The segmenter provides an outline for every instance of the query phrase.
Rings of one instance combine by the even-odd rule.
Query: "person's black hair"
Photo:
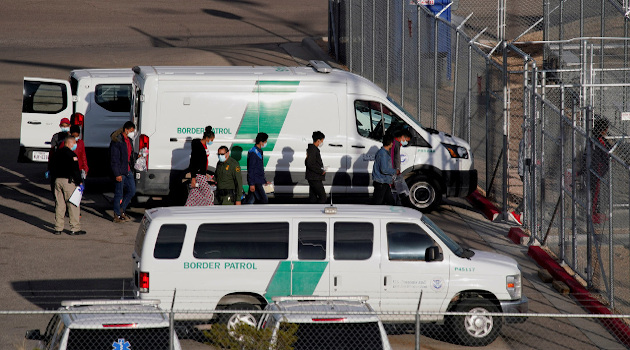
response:
[[[325,138],[325,135],[320,131],[314,131],[312,135],[313,142],[315,142],[317,141]]]
[[[228,147],[223,145],[222,147],[221,145],[218,149],[220,152],[220,150],[224,150],[226,154],[227,152],[228,154],[229,150]]]
[[[130,121],[128,121],[123,125],[123,129],[126,130],[133,129],[131,128],[135,129],[136,127],[134,123]]]
[[[597,117],[594,121],[594,126],[592,132],[592,133],[594,137],[598,137],[609,128],[610,124],[609,120],[603,117]]]
[[[75,144],[76,142],[76,141],[75,137],[70,135],[70,133],[68,133],[66,137],[64,139],[64,143],[68,143],[66,142],[72,140]]]
[[[258,133],[255,140],[255,144],[257,144],[261,142],[266,142],[268,139],[268,134],[263,132],[259,132],[261,133]]]
[[[79,133],[79,134],[81,133],[81,129],[79,125],[72,125],[70,128],[69,134],[75,133]]]
[[[385,134],[383,137],[383,146],[388,146],[392,144],[393,140],[393,139],[392,135],[388,134]]]
[[[212,126],[207,126],[203,134],[203,138],[214,138],[215,136],[214,132],[212,128]]]
[[[398,138],[402,136],[404,136],[411,139],[411,134],[409,130],[405,128],[403,128],[395,130],[393,134],[394,138]]]

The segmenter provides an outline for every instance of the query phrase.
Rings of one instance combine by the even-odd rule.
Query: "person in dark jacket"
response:
[[[74,151],[77,147],[76,142],[74,137],[68,136],[64,141],[64,147],[60,148],[55,152],[55,156],[50,166],[56,177],[54,181],[55,209],[55,224],[54,233],[59,236],[64,228],[64,218],[67,210],[69,218],[71,231],[69,235],[81,235],[87,233],[80,228],[80,208],[68,202],[76,188],[83,183],[81,176],[78,158]]]
[[[391,153],[393,138],[389,133],[383,136],[383,146],[376,154],[372,173],[374,190],[373,197],[373,204],[378,205],[384,204],[389,205],[394,205],[394,199],[391,190],[391,184],[393,183],[396,170],[392,165],[390,151]]]
[[[266,146],[268,138],[268,134],[262,132],[257,134],[255,141],[255,145],[248,151],[247,160],[247,180],[249,187],[249,191],[245,201],[246,204],[250,204],[257,203],[266,204],[269,202],[265,191],[263,185],[268,183],[265,177],[264,168],[264,163],[263,150]]]
[[[325,135],[319,131],[315,131],[312,135],[313,143],[309,144],[307,149],[307,153],[305,161],[306,171],[306,179],[309,184],[309,201],[312,203],[326,203],[326,193],[323,184],[326,172],[321,158],[320,149],[324,143]]]
[[[607,216],[600,212],[600,203],[599,199],[600,193],[600,178],[604,177],[609,172],[609,155],[608,153],[612,146],[606,137],[609,129],[610,123],[606,118],[600,117],[594,120],[594,126],[592,132],[593,138],[597,140],[596,145],[594,142],[592,149],[592,157],[591,168],[594,172],[590,177],[590,186],[592,202],[592,217],[593,223],[601,223],[605,221]]]
[[[111,168],[115,180],[114,205],[114,222],[119,223],[131,220],[125,211],[136,191],[134,175],[132,168],[134,163],[133,146],[133,139],[135,135],[135,125],[132,121],[127,121],[122,128],[115,131],[111,134],[110,151],[110,160]]]
[[[210,151],[209,148],[215,139],[215,135],[211,126],[206,126],[202,139],[193,139],[191,145],[191,152],[189,170],[191,173],[191,181],[190,190],[185,206],[197,206],[212,205],[214,200],[214,193],[208,182],[209,178],[207,174]]]
[[[217,153],[218,159],[215,175],[217,186],[218,205],[241,205],[241,198],[243,191],[241,170],[238,161],[230,157],[228,148],[225,146],[220,146]]]
[[[68,135],[70,130],[70,120],[67,118],[62,118],[59,125],[60,131],[54,134],[51,139],[50,144],[51,146],[49,152],[48,158],[47,171],[45,175],[50,181],[51,187],[51,191],[54,197],[54,188],[55,176],[54,172],[51,168],[55,153],[59,149],[63,147],[63,142]]]

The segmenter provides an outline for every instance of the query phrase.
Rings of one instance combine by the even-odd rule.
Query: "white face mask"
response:
[[[218,155],[218,157],[220,162],[225,162],[226,160],[226,156],[225,154],[222,154]]]
[[[135,133],[136,132],[132,131],[128,133],[127,136],[129,138],[134,138],[135,134]]]
[[[68,132],[70,131],[70,127],[61,127],[61,131],[64,132]]]
[[[263,143],[263,144],[261,148],[265,148],[267,146],[267,142]]]

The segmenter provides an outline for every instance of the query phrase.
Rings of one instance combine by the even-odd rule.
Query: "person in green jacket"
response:
[[[217,188],[218,204],[223,205],[241,205],[241,199],[243,190],[242,183],[241,169],[239,163],[234,159],[229,157],[229,149],[225,146],[221,146],[217,153],[219,160],[216,166],[215,176],[217,184]]]

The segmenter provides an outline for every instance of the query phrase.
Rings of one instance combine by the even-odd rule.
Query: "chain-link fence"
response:
[[[464,349],[470,346],[493,349],[622,349],[630,344],[627,334],[611,335],[605,328],[629,322],[630,315],[598,316],[579,314],[507,314],[488,311],[488,303],[481,308],[475,304],[447,313],[353,312],[325,311],[298,311],[222,310],[138,311],[131,317],[116,311],[1,311],[0,317],[9,317],[27,332],[28,339],[16,339],[13,345],[4,344],[3,349],[112,349],[116,350],[205,349],[346,349]],[[194,321],[181,321],[191,315],[208,317]]]

